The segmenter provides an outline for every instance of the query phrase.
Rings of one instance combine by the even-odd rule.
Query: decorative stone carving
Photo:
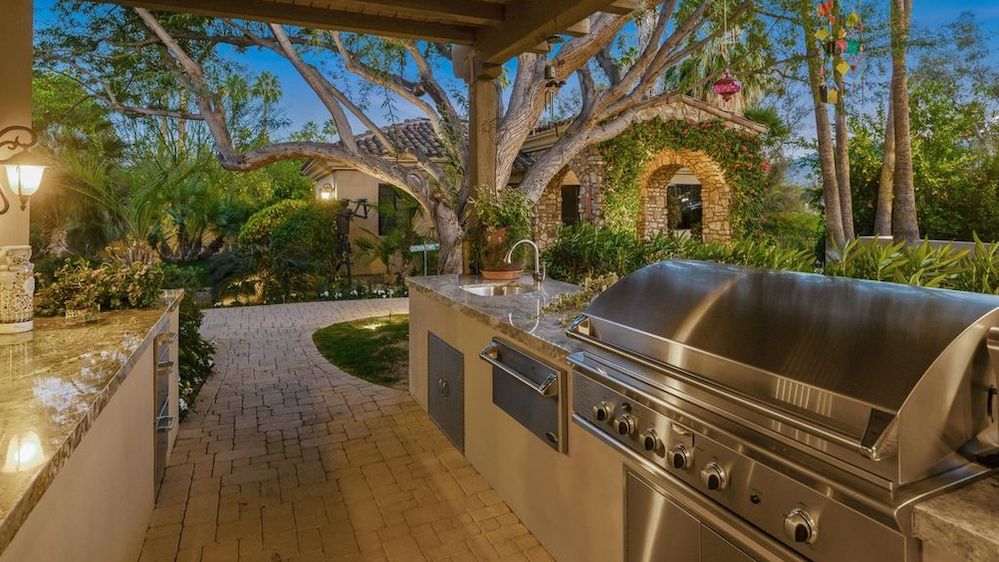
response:
[[[33,274],[33,264],[29,261],[31,256],[31,246],[8,246],[0,247],[0,334],[19,333],[29,331],[33,328],[33,297],[35,284]]]

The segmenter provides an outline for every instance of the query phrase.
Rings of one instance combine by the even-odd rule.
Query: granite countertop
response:
[[[914,508],[914,529],[917,537],[954,556],[955,560],[978,562],[999,562],[999,475],[993,475],[969,485],[918,504]]]
[[[410,289],[426,294],[446,305],[466,311],[474,317],[495,328],[510,339],[531,347],[553,358],[561,358],[582,348],[579,342],[570,339],[565,333],[564,314],[560,313],[541,314],[541,309],[559,295],[577,292],[581,289],[575,285],[551,279],[546,279],[539,290],[516,295],[500,296],[478,296],[463,290],[461,286],[492,283],[501,285],[502,281],[487,281],[475,276],[440,275],[408,278],[407,282]],[[530,287],[534,286],[534,280],[528,275],[517,281],[509,283]]]
[[[130,371],[133,364],[169,320],[167,313],[175,309],[183,295],[180,291],[166,293],[162,306],[152,309],[103,312],[99,320],[83,324],[70,324],[63,318],[35,318],[33,331],[22,334],[0,336],[0,553],[4,550],[59,471]]]

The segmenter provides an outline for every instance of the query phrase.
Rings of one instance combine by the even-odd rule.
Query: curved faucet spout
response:
[[[537,244],[533,241],[529,239],[523,239],[514,244],[507,253],[504,259],[504,263],[509,264],[511,263],[513,254],[518,247],[522,244],[528,244],[533,248],[535,260],[534,261],[534,266],[533,277],[538,284],[542,283],[545,279],[545,270],[541,260],[540,250]]]

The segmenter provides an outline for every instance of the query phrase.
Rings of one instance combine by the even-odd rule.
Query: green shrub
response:
[[[747,240],[729,244],[702,241],[695,238],[661,234],[644,241],[633,234],[583,223],[560,230],[558,239],[544,254],[549,274],[553,277],[578,284],[588,278],[611,274],[622,276],[649,263],[673,259],[692,259],[744,265],[756,267],[802,271],[814,271],[815,260],[811,251],[781,246],[764,240]]]
[[[309,206],[311,202],[300,200],[283,200],[260,210],[252,215],[243,225],[240,229],[237,238],[237,242],[242,245],[265,245],[269,243],[272,233],[290,217]]]
[[[94,267],[86,259],[71,260],[58,268],[50,279],[39,276],[35,302],[36,315],[51,316],[64,314],[67,308],[78,309],[99,305],[104,310],[147,308],[157,305],[160,301],[163,282],[163,272],[159,264],[107,262]]]

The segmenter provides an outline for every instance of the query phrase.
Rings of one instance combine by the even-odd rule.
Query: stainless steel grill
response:
[[[730,537],[750,525],[781,545],[742,544],[756,558],[916,560],[920,545],[909,536],[911,504],[917,500],[989,472],[975,460],[998,445],[999,429],[993,412],[998,358],[989,356],[999,343],[999,297],[805,274],[766,271],[689,261],[672,261],[648,266],[626,277],[598,297],[569,329],[569,335],[588,344],[585,351],[569,357],[574,369],[574,420],[670,485],[692,488],[724,507],[732,517],[710,517],[713,528],[728,527]],[[871,541],[861,553],[851,546],[863,538]]]

